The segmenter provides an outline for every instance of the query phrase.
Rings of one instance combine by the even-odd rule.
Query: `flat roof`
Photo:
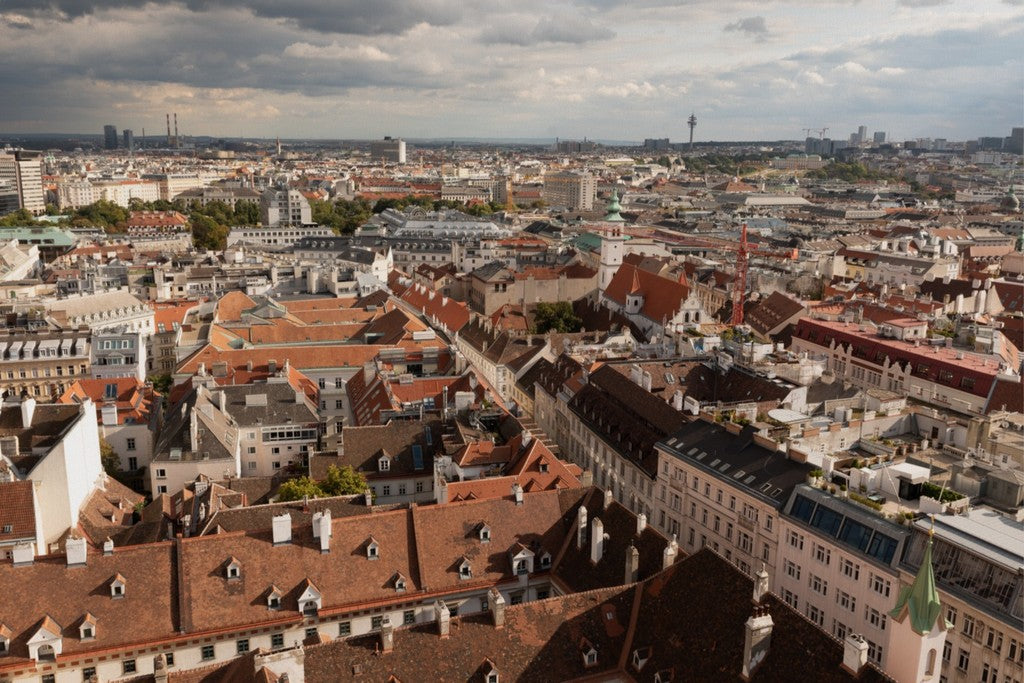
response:
[[[935,533],[939,538],[964,548],[1001,566],[1015,573],[1020,572],[1024,566],[1024,522],[1016,521],[993,510],[985,508],[975,508],[962,515],[938,515],[934,517],[934,525]],[[931,518],[922,518],[914,522],[915,527],[927,533],[931,527]]]

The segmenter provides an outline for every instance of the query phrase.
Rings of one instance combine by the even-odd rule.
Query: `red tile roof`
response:
[[[643,305],[640,313],[657,324],[673,317],[689,294],[689,286],[673,279],[665,278],[628,263],[623,263],[616,272],[605,291],[605,295],[620,305],[625,307],[627,294],[639,293],[643,295]]]
[[[0,482],[0,542],[31,538],[35,541],[36,531],[36,522],[34,508],[33,483],[29,479],[9,482]],[[0,619],[6,620],[6,616]]]

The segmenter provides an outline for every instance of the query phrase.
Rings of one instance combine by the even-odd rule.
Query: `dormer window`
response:
[[[545,552],[541,555],[540,562],[540,567],[543,569],[550,569],[552,561],[550,553]]]
[[[527,562],[524,558],[516,561],[515,570],[517,575],[523,575],[528,574],[528,569]]]
[[[126,588],[126,583],[125,578],[118,573],[111,582],[110,585],[111,596],[114,598],[121,598],[125,596]]]
[[[281,606],[282,593],[276,586],[272,586],[267,598],[267,605],[269,610],[279,610]]]
[[[494,663],[489,660],[485,660],[485,679],[486,683],[500,683],[500,678],[499,673]]]
[[[86,614],[79,628],[81,640],[90,640],[96,637],[96,622],[94,617],[90,614]]]
[[[241,566],[239,561],[235,558],[231,556],[225,568],[225,572],[227,580],[237,580],[241,578]]]
[[[632,664],[637,671],[641,670],[649,659],[652,651],[650,647],[641,648],[635,649],[632,654]]]
[[[478,532],[478,536],[481,543],[486,543],[490,542],[491,538],[491,531],[490,527],[486,523],[482,523],[479,528]]]
[[[581,638],[580,645],[583,662],[585,667],[591,667],[597,664],[598,658],[598,654],[596,649],[590,641],[585,638]]]
[[[405,578],[400,572],[395,576],[394,585],[396,592],[405,592],[407,589],[407,583]]]
[[[379,458],[378,462],[379,472],[386,472],[390,471],[390,458],[387,456],[383,456]]]
[[[463,558],[463,560],[459,566],[459,573],[460,579],[468,579],[472,578],[472,570],[471,565],[468,559]]]
[[[654,679],[655,683],[669,683],[674,680],[674,669],[665,669],[659,671],[655,673]]]
[[[303,615],[310,616],[315,616],[322,607],[322,595],[316,587],[308,579],[303,582],[304,588],[298,599],[299,610]]]
[[[379,559],[380,555],[380,546],[375,540],[371,538],[367,544],[366,549],[367,558],[371,560],[375,560]]]

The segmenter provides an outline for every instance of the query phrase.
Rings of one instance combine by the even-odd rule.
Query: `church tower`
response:
[[[941,671],[941,656],[950,625],[945,618],[936,585],[932,561],[932,530],[929,535],[921,566],[912,585],[902,588],[895,608],[889,612],[891,619],[887,647],[890,654],[886,672],[899,683],[939,683]]]
[[[599,291],[604,292],[622,263],[623,257],[623,249],[626,238],[622,233],[619,225],[625,222],[619,213],[621,208],[619,203],[617,191],[614,190],[607,209],[608,212],[603,221],[612,225],[602,237],[600,255],[599,282]]]

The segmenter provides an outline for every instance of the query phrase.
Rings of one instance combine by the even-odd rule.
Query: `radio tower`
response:
[[[693,138],[695,126],[697,125],[697,120],[694,114],[692,112],[687,120],[687,124],[689,128],[689,149],[691,153],[693,150]]]

